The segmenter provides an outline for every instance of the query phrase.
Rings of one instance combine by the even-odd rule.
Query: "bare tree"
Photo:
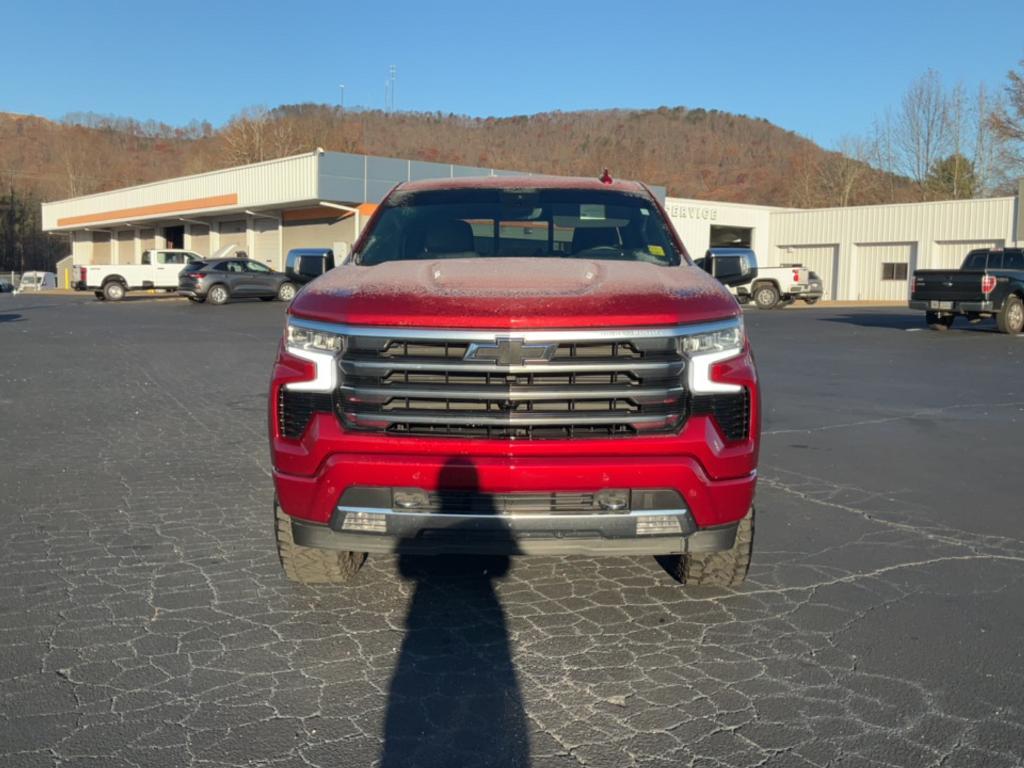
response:
[[[864,202],[868,196],[866,186],[874,173],[869,163],[873,153],[870,140],[852,136],[844,136],[839,141],[837,146],[838,152],[832,154],[821,163],[820,172],[820,184],[827,197],[827,204],[835,206],[848,206],[855,202]]]
[[[221,133],[227,149],[228,158],[232,164],[242,165],[290,155],[299,151],[299,146],[295,138],[292,121],[274,116],[264,107],[251,107],[244,110],[230,120]]]
[[[974,134],[971,151],[979,191],[983,194],[991,194],[998,185],[1000,179],[999,169],[1000,163],[999,159],[1004,147],[1005,142],[995,129],[993,122],[994,111],[998,103],[989,96],[985,85],[981,84],[978,89],[973,108],[974,123],[973,128]]]
[[[894,124],[894,142],[899,170],[915,181],[921,189],[923,198],[928,198],[924,183],[929,171],[937,160],[947,153],[949,145],[948,120],[948,105],[939,74],[933,70],[929,70],[910,86],[903,96]]]
[[[991,111],[988,123],[994,137],[1002,142],[1002,146],[994,148],[994,154],[1003,161],[1004,171],[1007,176],[1024,171],[1024,59],[1021,59],[1017,70],[1012,70],[1007,73],[1008,81],[1004,91],[1005,101],[996,105]]]

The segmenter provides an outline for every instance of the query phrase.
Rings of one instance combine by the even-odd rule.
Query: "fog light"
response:
[[[602,510],[609,511],[623,511],[629,508],[629,490],[603,490],[596,494],[595,499],[598,505]]]
[[[636,530],[637,535],[664,535],[677,534],[681,533],[682,529],[677,515],[655,515],[637,515]]]
[[[393,493],[393,506],[399,509],[413,509],[424,508],[429,505],[429,498],[426,492],[418,489],[395,489]]]
[[[356,511],[347,511],[342,526],[342,530],[385,533],[387,527],[385,514],[378,512]]]

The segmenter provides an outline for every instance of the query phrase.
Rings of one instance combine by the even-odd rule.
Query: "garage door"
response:
[[[1005,244],[1003,240],[989,240],[987,241],[936,241],[933,246],[930,259],[921,265],[934,269],[955,269],[959,267],[969,251],[977,249],[989,249],[995,247],[1001,247]]]
[[[114,263],[123,264],[131,264],[135,263],[135,234],[134,230],[122,230],[117,233],[117,254]]]
[[[262,262],[275,269],[281,269],[278,227],[278,223],[274,220],[263,218],[256,218],[253,223],[254,233],[252,258]]]
[[[235,245],[236,250],[234,255],[240,255],[240,252],[248,252],[247,237],[246,231],[247,227],[247,222],[243,220],[221,222],[220,229],[219,247],[222,248],[230,244]]]
[[[815,246],[801,245],[777,246],[776,259],[776,264],[801,264],[813,271],[821,278],[824,292],[823,300],[831,300],[836,297],[837,289],[836,283],[838,258],[838,245],[821,245]]]
[[[856,298],[860,300],[875,300],[898,301],[907,299],[909,294],[909,277],[915,267],[916,257],[916,243],[883,243],[881,244],[855,244],[856,262],[854,266],[857,277]]]
[[[197,224],[190,224],[190,242],[189,249],[203,256],[210,257],[209,240],[209,227]]]
[[[93,232],[93,264],[111,264],[111,243],[110,234],[105,232]]]

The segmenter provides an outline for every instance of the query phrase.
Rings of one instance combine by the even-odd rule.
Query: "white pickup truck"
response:
[[[771,309],[777,306],[789,304],[796,300],[801,300],[808,304],[815,304],[823,294],[822,282],[816,274],[801,264],[793,264],[770,267],[758,267],[755,252],[748,248],[710,248],[703,258],[696,260],[697,265],[714,276],[735,273],[736,261],[742,261],[749,267],[750,278],[740,285],[733,284],[727,285],[741,305],[753,301],[758,309]]]
[[[196,252],[180,249],[144,250],[137,264],[97,265],[72,266],[73,274],[77,276],[74,287],[78,290],[92,290],[99,300],[120,301],[130,290],[162,290],[176,293],[178,286],[178,275],[186,264],[206,259]],[[232,244],[218,251],[214,258],[225,257],[235,248]]]

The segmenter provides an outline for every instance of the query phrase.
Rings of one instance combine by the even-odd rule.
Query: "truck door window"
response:
[[[1017,251],[1015,252],[1004,252],[1003,259],[1003,269],[1012,270],[1024,270],[1024,252]]]
[[[990,252],[988,259],[987,269],[992,270],[1003,269],[1003,262],[1004,254],[1002,253]]]
[[[965,260],[962,269],[972,270],[985,269],[987,264],[989,254],[985,251],[969,253]]]

